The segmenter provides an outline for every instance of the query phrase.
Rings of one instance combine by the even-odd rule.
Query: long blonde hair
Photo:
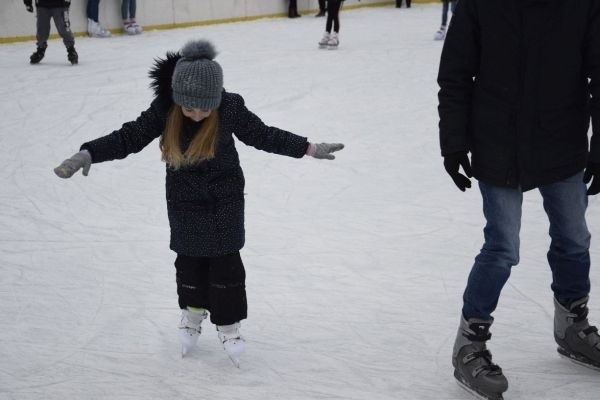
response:
[[[177,105],[173,105],[169,111],[165,129],[161,136],[160,143],[160,147],[162,154],[162,160],[166,162],[171,168],[176,169],[214,158],[217,140],[219,124],[218,110],[213,110],[209,116],[204,119],[201,127],[195,135],[186,151],[182,153],[181,148],[181,136],[183,128],[184,117],[181,106]]]

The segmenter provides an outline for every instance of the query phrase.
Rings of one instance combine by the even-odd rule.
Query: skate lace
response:
[[[242,341],[243,339],[241,335],[240,335],[238,331],[237,333],[229,334],[222,334],[220,335],[221,337],[222,344],[224,344],[231,341]]]
[[[186,325],[182,325],[184,326],[180,326],[179,329],[185,330],[187,334],[191,335],[196,334],[201,334],[201,326],[195,327],[188,326]]]
[[[476,377],[484,372],[488,375],[495,375],[502,374],[502,369],[491,361],[492,356],[488,349],[483,350],[467,354],[463,359],[465,365],[477,359],[483,358],[487,364],[479,366],[474,369],[472,373],[474,377]]]

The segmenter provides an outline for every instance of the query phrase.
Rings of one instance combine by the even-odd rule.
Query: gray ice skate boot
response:
[[[492,337],[489,331],[492,320],[488,321],[474,318],[466,320],[462,316],[454,347],[452,361],[454,368],[454,375],[460,386],[479,398],[489,400],[503,400],[502,393],[508,389],[508,383],[500,367],[492,363],[492,355],[484,343]]]
[[[555,310],[554,319],[554,334],[558,347],[557,351],[562,355],[579,364],[595,369],[600,370],[600,337],[598,330],[595,326],[590,326],[587,319],[588,311],[587,305],[588,296],[573,302],[568,309],[554,299]]]

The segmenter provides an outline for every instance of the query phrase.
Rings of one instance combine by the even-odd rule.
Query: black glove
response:
[[[34,10],[32,5],[30,4],[28,5],[26,5],[26,10],[31,13],[33,13]]]
[[[471,181],[467,177],[472,177],[472,172],[468,154],[468,152],[457,152],[459,153],[454,153],[444,156],[444,167],[453,180],[457,187],[464,192],[466,188],[471,188]],[[459,167],[462,167],[466,175],[466,177],[459,172]]]
[[[596,162],[589,161],[585,170],[583,179],[585,184],[592,182],[587,191],[587,195],[595,195],[600,193],[600,163]]]

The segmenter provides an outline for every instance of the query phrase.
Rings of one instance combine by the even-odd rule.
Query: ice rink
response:
[[[308,16],[293,20],[283,18],[164,31],[148,31],[139,36],[104,39],[76,38],[81,64],[71,67],[61,40],[50,40],[45,59],[37,67],[28,64],[36,43],[0,44],[0,400],[57,399],[145,400],[164,399],[243,400],[400,400],[471,399],[454,381],[450,359],[460,313],[462,292],[474,258],[482,244],[484,221],[477,187],[461,194],[444,171],[438,145],[436,77],[442,43],[431,40],[440,22],[441,4],[416,4],[411,9],[387,7],[341,11],[341,45],[336,52],[316,48],[326,21]],[[306,136],[312,141],[342,142],[347,146],[334,161],[285,158],[237,144],[246,178],[246,246],[241,253],[246,267],[249,316],[241,325],[248,347],[237,370],[223,352],[213,325],[205,323],[198,349],[184,360],[180,357],[177,330],[179,313],[164,191],[164,172],[157,141],[125,160],[92,165],[89,177],[57,178],[51,169],[78,150],[82,142],[107,134],[146,110],[152,99],[147,72],[155,59],[197,37],[213,40],[224,72],[225,89],[243,95],[249,108],[269,124]],[[600,373],[559,358],[553,338],[551,276],[547,263],[548,223],[537,190],[525,194],[520,262],[504,290],[495,317],[490,348],[511,383],[504,399],[599,399]],[[588,221],[592,236],[592,288],[589,322],[600,324],[600,197],[590,198]]]

